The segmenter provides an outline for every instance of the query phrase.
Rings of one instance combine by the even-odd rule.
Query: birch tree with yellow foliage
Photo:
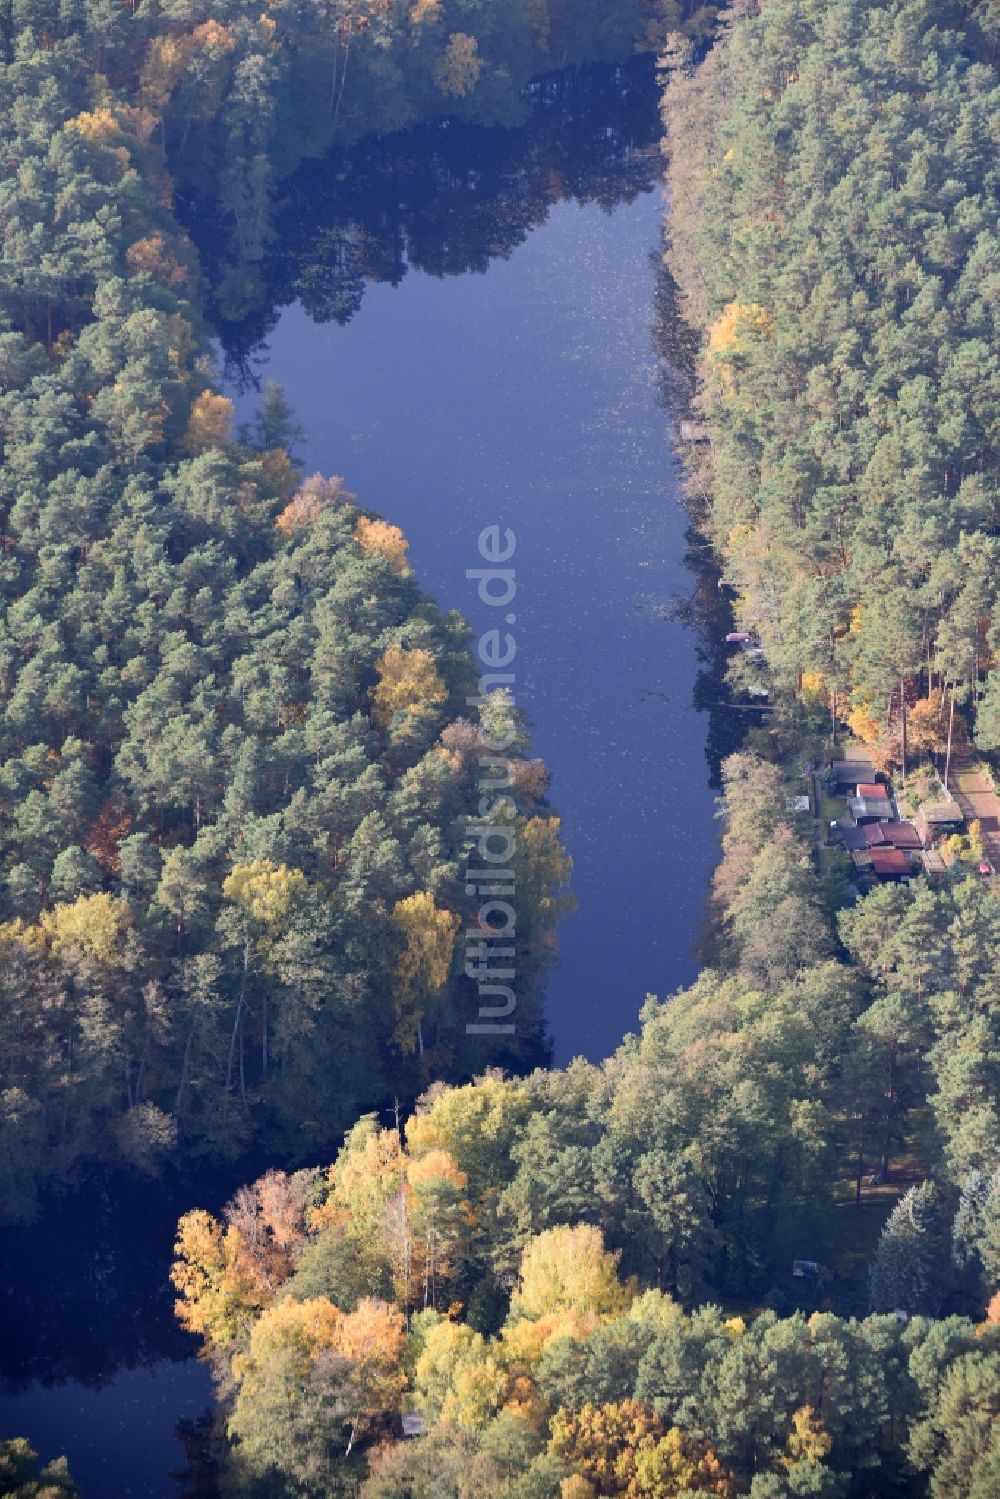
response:
[[[400,943],[394,969],[395,1040],[404,1052],[412,1052],[416,1047],[420,1056],[424,1055],[423,1021],[447,983],[461,921],[456,913],[438,906],[429,892],[416,892],[396,903],[393,911],[392,924]]]

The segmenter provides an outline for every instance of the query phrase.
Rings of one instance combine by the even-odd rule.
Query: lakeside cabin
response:
[[[836,794],[848,801],[848,818],[831,823],[831,835],[843,844],[862,880],[906,881],[921,870],[929,874],[943,873],[946,866],[936,846],[943,835],[961,827],[966,822],[961,806],[949,795],[920,807],[911,820],[901,820],[892,799],[891,787],[876,779],[876,771],[868,760],[855,759],[833,762],[832,768],[836,782]]]
[[[920,806],[914,818],[914,824],[925,846],[935,841],[942,833],[951,832],[962,826],[965,820],[961,807],[956,801],[949,799]]]

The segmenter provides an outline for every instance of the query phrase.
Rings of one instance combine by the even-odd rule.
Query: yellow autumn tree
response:
[[[471,92],[477,84],[483,69],[483,63],[478,50],[478,43],[475,37],[460,32],[450,34],[437,75],[437,85],[441,92],[447,96],[462,97]]]
[[[545,1231],[530,1241],[522,1253],[519,1285],[511,1304],[511,1320],[542,1318],[552,1313],[568,1312],[589,1313],[601,1319],[608,1319],[626,1312],[632,1299],[632,1290],[620,1282],[617,1275],[618,1255],[605,1249],[601,1229],[586,1223],[573,1226],[562,1225]]]
[[[406,1177],[406,1162],[398,1132],[379,1128],[375,1116],[369,1115],[358,1121],[349,1132],[327,1179],[329,1188],[325,1202],[311,1211],[310,1224],[316,1230],[330,1227],[349,1227],[366,1238],[376,1238],[388,1201]]]
[[[67,121],[64,128],[97,145],[107,145],[121,136],[121,127],[112,112],[105,107],[100,107],[95,110],[81,113]]]
[[[405,736],[431,724],[436,710],[447,698],[447,691],[437,671],[431,652],[422,648],[406,649],[399,645],[391,645],[375,663],[379,680],[372,690],[373,718],[383,729],[396,728]],[[393,723],[399,714],[398,724]]]
[[[773,330],[773,320],[770,313],[757,303],[743,304],[732,302],[727,305],[710,329],[707,348],[710,362],[718,370],[725,395],[732,395],[735,389],[733,361],[743,352],[754,333],[769,335]]]
[[[412,1273],[412,1241],[407,1200],[406,1161],[397,1131],[380,1129],[374,1116],[366,1116],[351,1129],[327,1178],[328,1192],[325,1201],[309,1214],[312,1231],[343,1242],[349,1252],[352,1290],[357,1297],[393,1284],[401,1302],[407,1303]]]
[[[132,916],[126,901],[106,893],[100,893],[80,897],[72,903],[58,905],[40,916],[39,927],[43,940],[50,951],[57,954],[75,949],[100,964],[110,967],[117,966],[124,961],[124,941],[132,925]]]
[[[329,1190],[325,1201],[310,1212],[310,1227],[317,1233],[328,1233],[349,1243],[356,1284],[370,1287],[385,1286],[391,1277],[395,1297],[402,1307],[434,1305],[435,1285],[445,1286],[457,1273],[471,1218],[465,1178],[447,1152],[437,1150],[418,1161],[407,1157],[396,1131],[379,1129],[372,1115],[354,1127],[328,1176]]]
[[[738,353],[745,344],[749,333],[754,330],[767,334],[773,330],[773,320],[769,312],[758,304],[740,304],[733,301],[726,306],[709,331],[708,348],[710,355],[720,357]]]
[[[462,922],[456,913],[436,905],[434,898],[429,892],[420,891],[397,902],[392,912],[392,924],[398,938],[398,950],[394,968],[394,1001],[396,1017],[395,1039],[404,1051],[411,1051],[417,1046],[423,1055],[422,1021],[430,1004],[444,988],[450,972],[455,941]]]
[[[575,899],[567,889],[572,872],[572,860],[560,841],[560,818],[534,816],[519,821],[517,829],[516,878],[520,909],[530,914],[532,928],[548,932],[555,927],[560,918],[574,909]],[[521,915],[518,928],[519,935],[525,936],[524,919]]]
[[[187,64],[186,39],[171,35],[152,38],[147,49],[140,80],[140,94],[145,108],[161,114],[169,102],[183,74]]]
[[[405,1129],[408,1151],[417,1158],[438,1147],[448,1152],[466,1175],[471,1185],[471,1194],[476,1202],[494,1203],[508,1177],[510,1151],[531,1112],[530,1098],[521,1081],[506,1078],[497,1070],[461,1087],[434,1086],[419,1102]]]
[[[408,571],[407,554],[409,543],[404,533],[400,528],[381,519],[360,516],[355,526],[354,539],[364,553],[383,555],[399,573]]]
[[[443,1319],[427,1331],[414,1371],[414,1389],[418,1405],[429,1422],[441,1421],[468,1429],[479,1429],[498,1412],[506,1397],[508,1382],[507,1374],[481,1335],[466,1326]]]
[[[636,1457],[641,1447],[653,1445],[664,1429],[655,1413],[635,1400],[628,1399],[599,1406],[587,1401],[578,1411],[558,1410],[551,1421],[550,1451],[574,1468],[600,1494],[620,1494],[626,1491],[634,1478]]]
[[[225,899],[240,908],[255,923],[266,930],[275,931],[285,924],[292,909],[308,888],[307,879],[301,871],[262,858],[243,865],[237,865],[223,883],[222,889]]]
[[[231,1362],[238,1389],[228,1428],[250,1473],[261,1474],[295,1460],[302,1441],[316,1438],[308,1417],[312,1404],[303,1398],[311,1387],[324,1406],[323,1443],[333,1440],[336,1426],[343,1427],[348,1455],[358,1434],[397,1410],[405,1379],[400,1367],[406,1328],[401,1312],[381,1301],[363,1298],[352,1313],[343,1313],[323,1295],[298,1301],[286,1297],[267,1308],[252,1328],[245,1353],[238,1353]]]
[[[240,992],[237,1027],[241,1026],[245,1009],[244,988],[247,976],[257,964],[266,972],[272,967],[275,944],[286,934],[293,909],[307,892],[308,883],[301,871],[263,859],[236,866],[222,884],[223,895],[234,911],[224,912],[226,935],[242,956],[243,976]],[[267,1076],[269,1061],[269,1009],[268,986],[265,982],[261,989],[261,1064],[263,1075]],[[230,1048],[230,1071],[237,1031],[234,1031],[233,1044]]]
[[[183,449],[193,457],[212,449],[225,448],[231,443],[231,429],[235,408],[232,400],[206,389],[193,400],[183,440]]]
[[[873,712],[871,704],[862,702],[852,706],[848,712],[847,719],[849,726],[856,737],[868,746],[877,746],[885,735],[884,727]]]
[[[592,1493],[621,1495],[625,1499],[674,1499],[689,1492],[727,1499],[736,1492],[734,1481],[705,1444],[673,1427],[665,1432],[658,1416],[638,1401],[627,1399],[599,1406],[588,1402],[577,1411],[558,1410],[551,1422],[550,1451],[575,1468]]]
[[[265,1309],[252,1327],[247,1353],[235,1355],[232,1372],[242,1387],[241,1394],[251,1402],[258,1387],[267,1377],[269,1368],[278,1364],[300,1382],[304,1382],[320,1352],[333,1351],[342,1313],[325,1298],[319,1297],[298,1301],[286,1297]]]
[[[690,1494],[719,1496],[719,1499],[733,1499],[739,1491],[734,1475],[724,1468],[708,1445],[673,1426],[659,1441],[644,1443],[635,1454],[633,1473],[624,1491],[625,1499],[677,1499]]]
[[[786,1467],[791,1468],[802,1462],[821,1463],[832,1449],[833,1441],[813,1407],[806,1405],[795,1410],[792,1417],[792,1430],[787,1440],[784,1454],[781,1460]]]

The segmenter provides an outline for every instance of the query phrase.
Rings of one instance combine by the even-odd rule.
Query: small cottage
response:
[[[921,846],[920,836],[911,822],[880,821],[873,823],[866,823],[861,830],[867,847],[888,846],[909,850],[918,850]]]
[[[873,873],[881,879],[895,880],[909,875],[912,871],[906,850],[888,847],[889,848],[873,848],[870,852],[870,866]]]
[[[926,803],[919,808],[914,818],[914,825],[925,847],[935,842],[943,834],[953,832],[963,824],[964,816],[958,803],[949,799],[934,803]]]

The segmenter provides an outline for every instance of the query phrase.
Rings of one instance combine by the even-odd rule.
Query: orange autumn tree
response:
[[[401,1364],[406,1338],[406,1322],[399,1309],[379,1300],[367,1298],[360,1302],[353,1312],[343,1314],[336,1329],[334,1351],[349,1364],[349,1411],[350,1433],[347,1449],[348,1454],[359,1434],[365,1434],[382,1415],[398,1410],[406,1379]]]
[[[275,523],[278,532],[287,538],[298,531],[311,529],[324,513],[351,503],[354,497],[347,489],[343,479],[337,476],[327,478],[318,473],[304,480],[289,502],[279,514]]]
[[[407,1197],[412,1245],[412,1277],[414,1289],[425,1307],[436,1307],[441,1296],[460,1271],[474,1215],[466,1195],[467,1179],[450,1154],[442,1149],[433,1149],[419,1159],[409,1161],[407,1169]]]
[[[252,1265],[255,1278],[267,1295],[273,1295],[293,1272],[295,1251],[305,1238],[305,1179],[271,1169],[252,1184],[239,1189],[225,1210],[226,1221],[239,1237],[245,1261]]]
[[[380,555],[386,558],[397,572],[403,573],[409,570],[406,555],[409,543],[402,529],[380,518],[360,516],[355,526],[354,538],[363,553]]]
[[[164,236],[158,233],[135,240],[126,251],[126,263],[133,274],[145,274],[161,285],[174,288],[183,287],[191,278],[191,272],[183,266],[168,247]]]
[[[266,1303],[266,1289],[254,1274],[252,1265],[247,1259],[239,1233],[233,1226],[225,1227],[204,1210],[194,1210],[184,1215],[179,1222],[170,1279],[179,1296],[175,1304],[176,1315],[186,1330],[205,1339],[209,1356],[227,1353],[245,1340],[257,1314]]]
[[[559,1409],[551,1421],[550,1451],[574,1467],[593,1495],[619,1495],[626,1499],[677,1499],[686,1494],[715,1495],[728,1499],[736,1493],[735,1483],[705,1444],[674,1427],[665,1431],[659,1416],[639,1402],[628,1399],[599,1406],[587,1402],[577,1413]]]

